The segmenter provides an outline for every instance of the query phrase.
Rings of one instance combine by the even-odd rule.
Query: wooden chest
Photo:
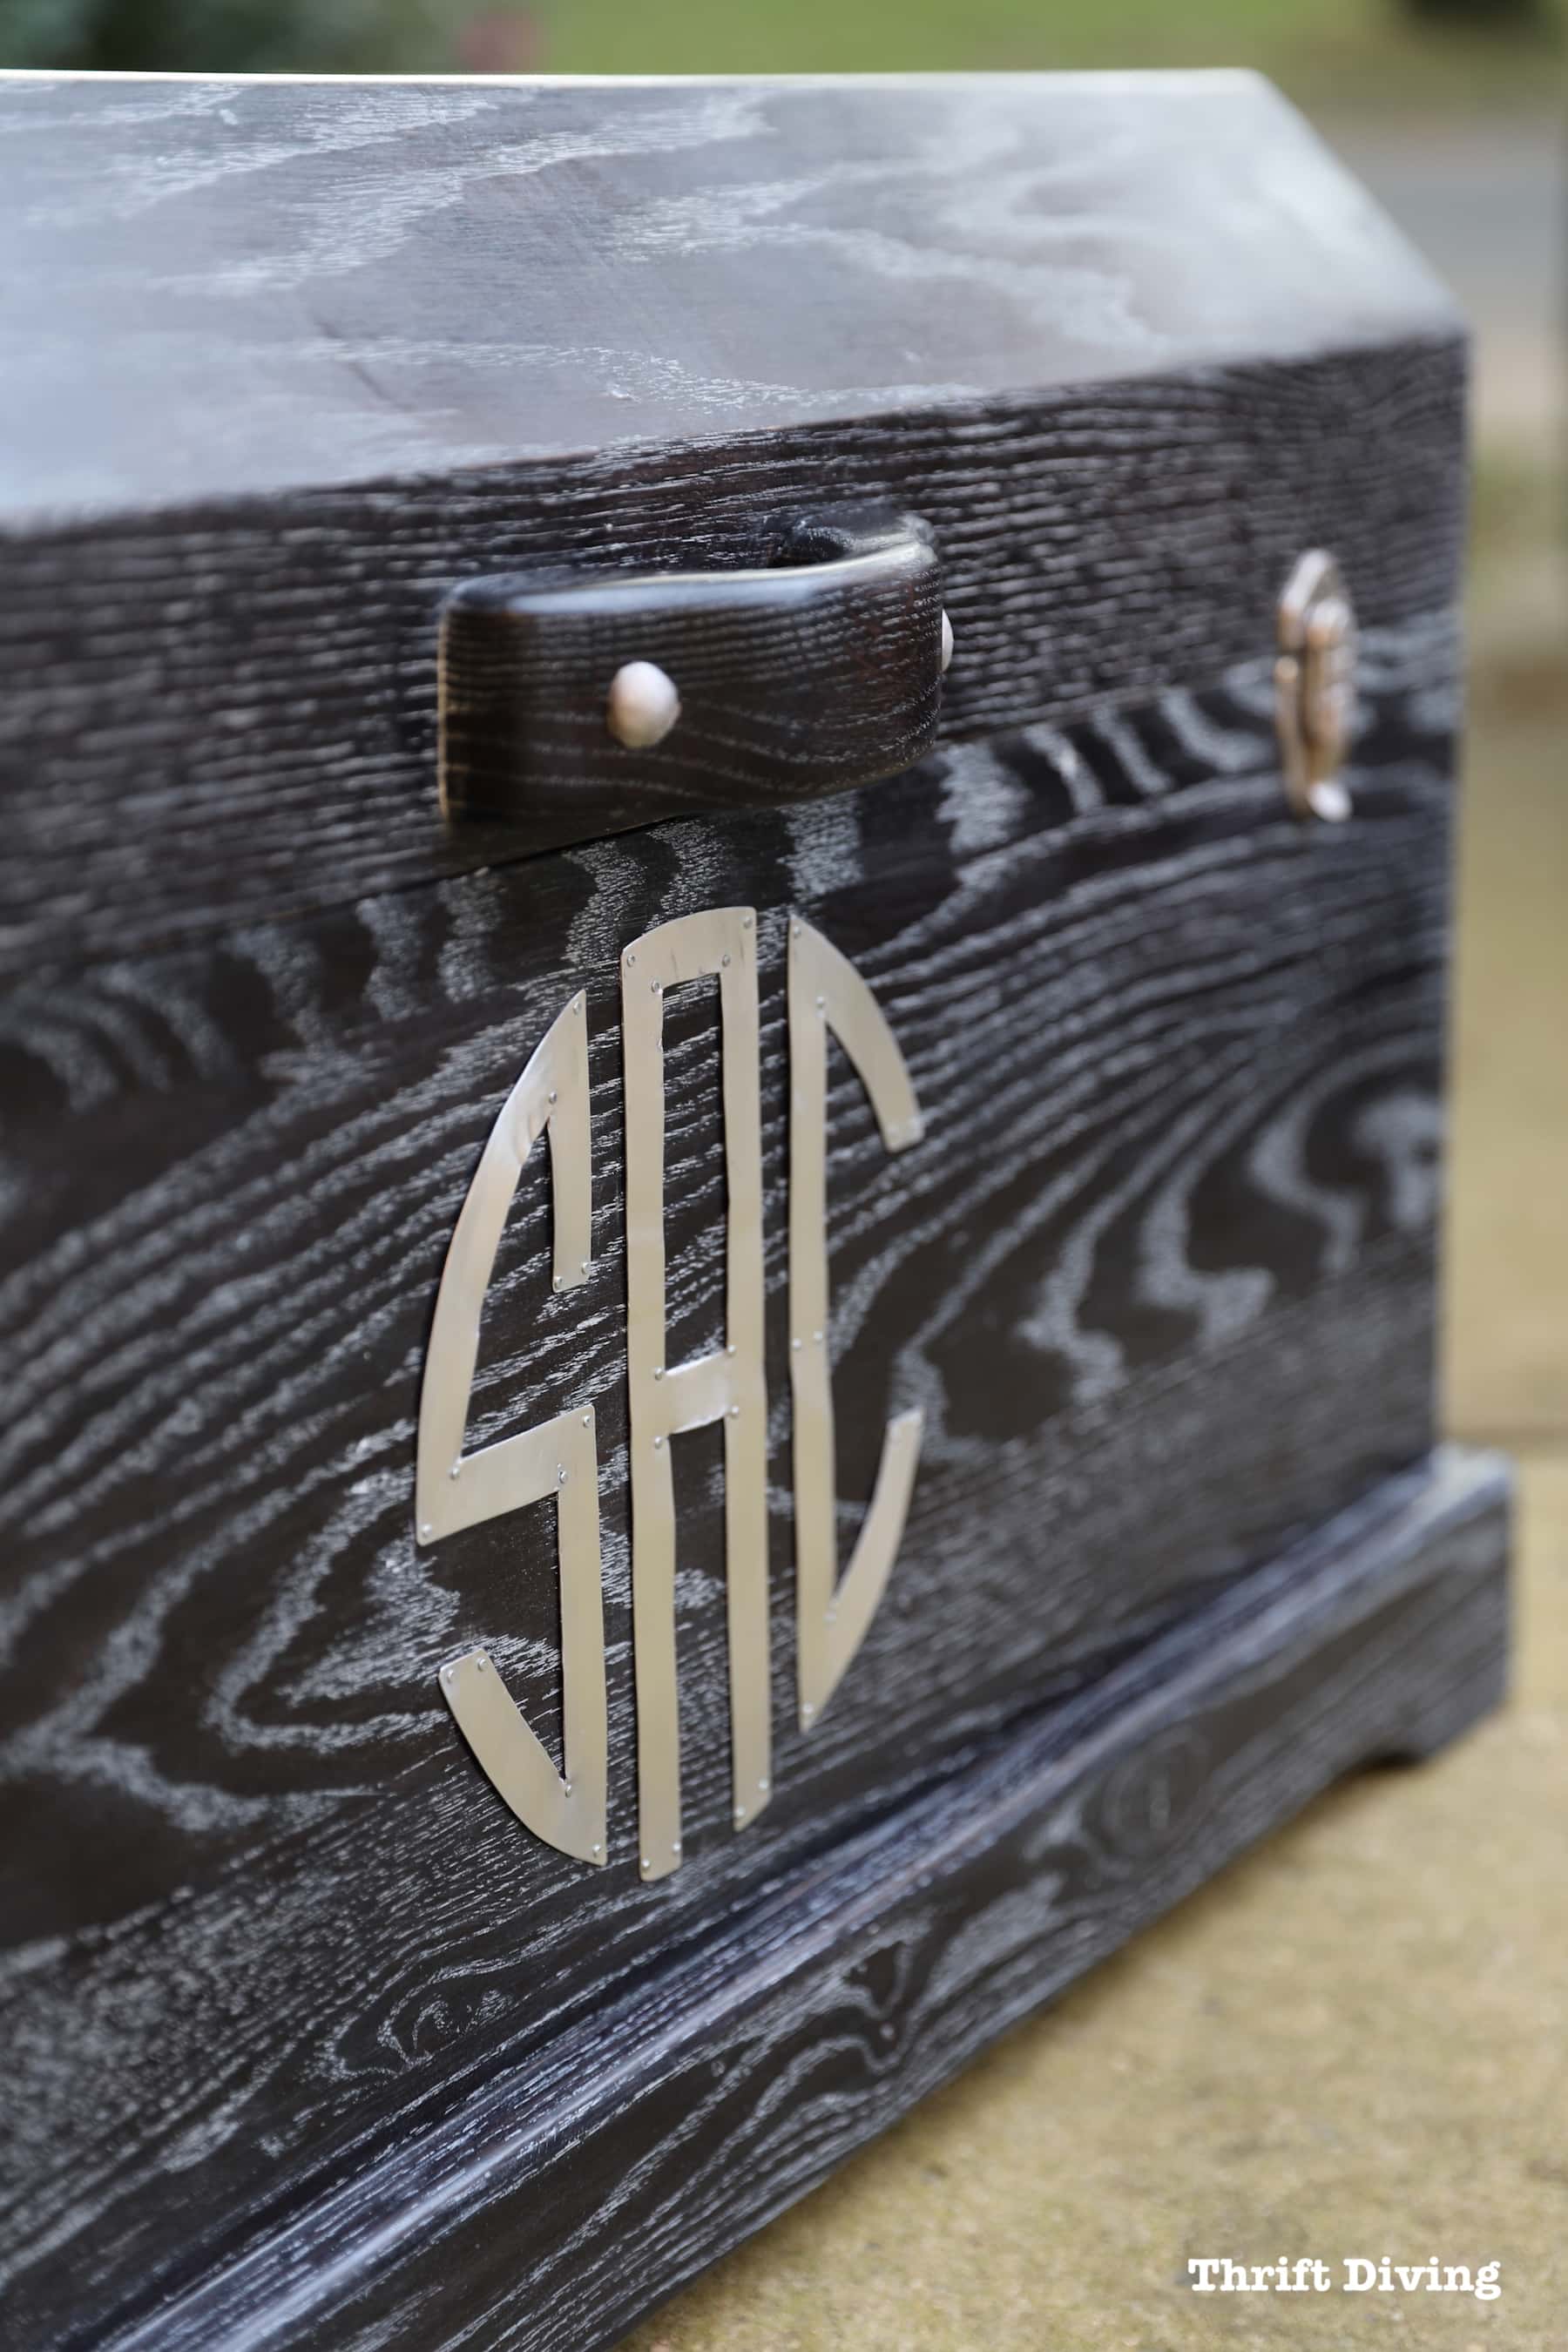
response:
[[[1495,1465],[1435,1443],[1432,1367],[1466,356],[1447,298],[1285,105],[1247,76],[773,84],[310,84],[5,79],[0,101],[0,958],[5,961],[0,1995],[5,2341],[28,2347],[584,2347],[605,2342],[1017,2019],[1351,1766],[1427,1752],[1496,1698],[1502,1664],[1505,1485]]]

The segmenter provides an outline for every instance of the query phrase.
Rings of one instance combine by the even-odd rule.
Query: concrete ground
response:
[[[1467,171],[1446,178],[1426,152],[1395,141],[1356,157],[1380,194],[1468,297],[1481,325],[1484,434],[1474,573],[1472,725],[1461,855],[1446,1395],[1451,1428],[1515,1450],[1521,1470],[1519,1668],[1508,1711],[1426,1767],[1367,1774],[1339,1788],[1025,2028],[635,2334],[636,2352],[1346,2352],[1399,2344],[1424,2352],[1568,2352],[1568,614],[1556,447],[1556,267],[1536,200],[1557,166],[1546,148],[1474,134]],[[1187,2258],[1225,2253],[1251,2263],[1300,2254],[1500,2265],[1501,2294],[1195,2295]]]

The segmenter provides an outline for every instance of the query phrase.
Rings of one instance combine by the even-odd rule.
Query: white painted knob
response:
[[[941,670],[944,675],[952,663],[953,650],[953,633],[948,614],[943,609],[941,617]]]
[[[646,661],[635,661],[621,667],[611,682],[605,718],[609,731],[624,746],[633,749],[649,748],[663,740],[675,724],[681,711],[679,695],[673,681],[659,667]]]

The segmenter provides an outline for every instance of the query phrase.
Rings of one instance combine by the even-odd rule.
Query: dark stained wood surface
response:
[[[1454,642],[1442,616],[1367,635],[1367,706],[1350,825],[1301,827],[1284,809],[1265,659],[1130,709],[941,754],[897,782],[794,811],[689,821],[154,960],[132,959],[14,989],[7,1004],[4,1329],[13,1405],[0,1464],[6,1512],[0,1996],[11,2091],[0,2256],[31,2344],[90,2326],[172,2258],[190,2271],[582,2023],[596,2006],[1052,1696],[1068,1695],[1431,1444],[1432,1253]],[[828,1182],[845,1527],[868,1488],[884,1416],[921,1402],[928,1433],[903,1553],[865,1647],[816,1736],[782,1736],[773,1807],[755,1832],[730,1832],[717,1451],[700,1435],[678,1445],[687,1864],[660,1887],[638,1885],[632,1826],[616,957],[640,929],[692,907],[739,900],[762,908],[764,1172],[776,1204],[784,1159],[782,927],[795,906],[857,961],[889,1014],[928,1117],[928,1143],[889,1162],[857,1086],[835,1066]],[[416,1388],[439,1261],[489,1120],[538,1035],[576,986],[587,987],[595,1098],[595,1274],[586,1291],[550,1297],[543,1166],[523,1186],[486,1321],[471,1435],[479,1439],[592,1400],[600,1426],[612,1720],[611,1866],[589,1874],[526,1837],[471,1767],[437,1692],[439,1660],[482,1637],[535,1721],[554,1725],[553,1567],[548,1514],[526,1514],[416,1555],[409,1518]],[[698,999],[668,1011],[671,1352],[695,1353],[718,1335],[722,1198],[711,1010]],[[777,1719],[792,1717],[782,1215],[768,1227]]]
[[[780,520],[851,500],[921,515],[934,531],[958,651],[944,683],[942,731],[949,741],[1044,721],[1205,680],[1273,646],[1277,597],[1303,548],[1335,549],[1361,614],[1381,625],[1443,609],[1454,598],[1464,522],[1462,346],[1422,340],[1285,366],[1268,362],[1070,390],[1053,395],[696,443],[180,511],[27,535],[6,546],[0,604],[0,972],[149,950],[489,866],[518,855],[504,827],[442,824],[436,784],[436,654],[441,603],[466,578],[561,563],[601,571],[703,568],[765,562]]]
[[[0,2297],[26,2352],[79,2352],[124,2320],[148,2343],[587,2343],[671,2285],[1017,2012],[1349,1761],[1450,1730],[1495,1685],[1496,1481],[1452,1465],[1391,1488],[1431,1448],[1433,1283],[1464,354],[1446,299],[1288,110],[1247,77],[919,84],[289,86],[0,80]],[[833,1066],[828,1181],[843,1536],[853,1533],[888,1412],[920,1403],[927,1433],[904,1549],[866,1644],[814,1736],[782,1729],[769,1813],[739,1836],[729,1819],[719,1441],[676,1444],[686,1863],[643,1887],[633,1847],[617,957],[645,926],[725,902],[760,910],[776,1720],[793,1723],[784,1265],[784,928],[798,908],[866,974],[910,1060],[927,1138],[889,1162],[854,1080]],[[437,616],[467,581],[558,565],[574,577],[766,562],[783,529],[851,502],[924,519],[957,636],[936,754],[877,786],[795,808],[735,807],[531,858],[502,825],[443,825],[435,792]],[[437,1690],[441,1660],[482,1639],[548,1740],[559,1738],[552,1532],[542,1509],[416,1551],[409,1518],[416,1391],[439,1263],[488,1127],[528,1052],[574,988],[588,995],[596,1165],[593,1279],[552,1297],[542,1163],[519,1192],[481,1334],[473,1439],[593,1402],[600,1437],[611,1713],[610,1864],[587,1873],[527,1836],[474,1769]],[[1268,683],[1279,589],[1310,544],[1339,554],[1367,632],[1352,824],[1301,827],[1284,809]],[[667,1014],[671,1355],[718,1337],[723,1198],[712,1003],[687,991]],[[430,2252],[365,2284],[365,2231]]]
[[[474,582],[453,595],[441,613],[438,705],[440,791],[448,815],[503,818],[520,853],[598,838],[671,816],[819,799],[905,771],[933,746],[941,698],[944,629],[939,560],[919,519],[865,515],[835,522],[826,514],[809,523],[776,527],[764,566],[751,570],[583,576],[565,571]],[[608,688],[625,664],[654,664],[678,691],[679,715],[656,745],[616,741],[607,719]]]
[[[1250,74],[846,78],[725,82],[273,82],[210,78],[91,78],[0,76],[0,529],[565,457],[655,440],[685,444],[1271,356],[1290,360],[1456,330],[1453,306],[1425,266],[1279,94]]]
[[[647,2307],[816,2184],[833,2164],[1350,1768],[1428,1755],[1500,1699],[1506,1659],[1508,1482],[1496,1459],[1447,1450],[1396,1479],[1140,1654],[1081,1699],[1016,1725],[895,1815],[783,1880],[651,1985],[635,1986],[535,2063],[499,2071],[437,2128],[414,2136],[218,2273],[112,2334],[112,2352],[224,2352],[304,2343],[338,2351],[459,2343],[472,2352],[572,2352],[609,2342]]]

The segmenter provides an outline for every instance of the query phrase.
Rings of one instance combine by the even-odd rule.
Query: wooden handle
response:
[[[944,635],[938,556],[918,523],[827,519],[795,525],[770,568],[625,576],[535,572],[474,582],[456,591],[442,611],[440,647],[440,792],[448,816],[503,818],[542,849],[704,810],[786,804],[820,798],[905,769],[932,746],[940,704]]]

